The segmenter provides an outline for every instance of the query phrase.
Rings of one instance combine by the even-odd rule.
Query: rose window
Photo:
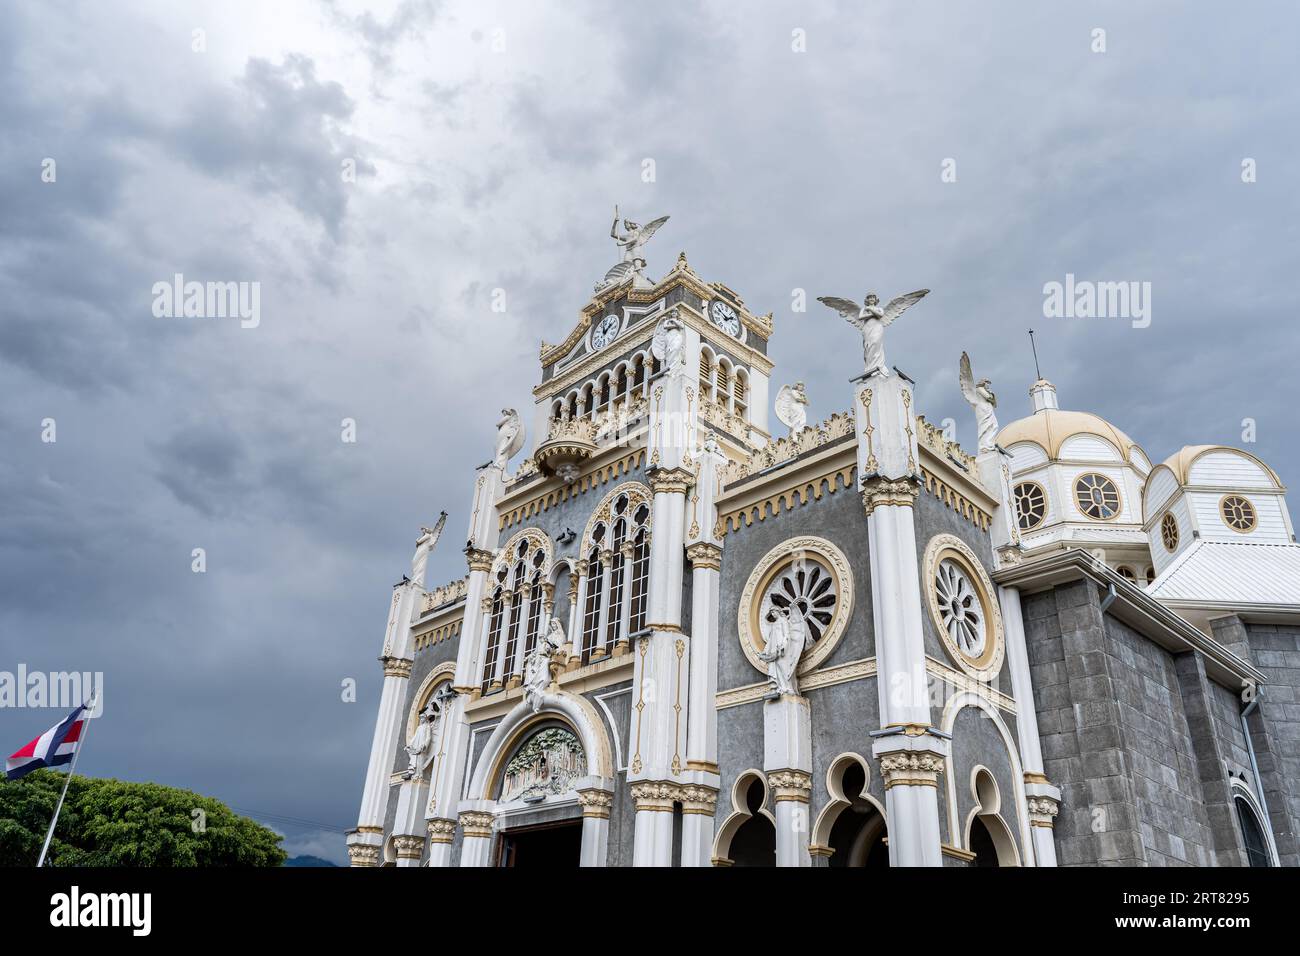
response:
[[[774,578],[766,591],[759,610],[759,620],[766,624],[772,609],[789,609],[803,617],[811,643],[821,638],[833,620],[838,599],[834,578],[826,568],[806,557],[796,560]]]
[[[948,635],[962,653],[973,659],[979,658],[985,649],[986,639],[985,611],[978,592],[963,567],[951,559],[945,559],[939,563],[935,575],[935,587],[938,613]]]

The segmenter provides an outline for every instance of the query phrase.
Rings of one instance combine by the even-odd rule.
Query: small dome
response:
[[[1193,463],[1205,453],[1213,451],[1229,452],[1243,457],[1257,464],[1278,487],[1282,487],[1281,479],[1275,471],[1255,456],[1242,450],[1222,445],[1193,445],[1184,447],[1166,459],[1162,464],[1171,470],[1180,485],[1190,484],[1190,474]]]
[[[1061,448],[1067,439],[1080,434],[1092,435],[1102,438],[1116,447],[1125,460],[1129,460],[1134,447],[1141,451],[1140,446],[1119,429],[1092,413],[1045,408],[1025,418],[1013,422],[1002,428],[996,441],[1006,449],[1020,442],[1032,442],[1043,448],[1051,459],[1059,458]]]

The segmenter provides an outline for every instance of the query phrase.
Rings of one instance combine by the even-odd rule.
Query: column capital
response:
[[[490,570],[495,557],[494,552],[484,549],[468,547],[465,552],[468,568],[471,572],[478,571],[486,572]]]
[[[683,806],[683,814],[698,814],[711,817],[715,815],[718,796],[718,789],[698,784],[687,784],[680,788],[681,792],[680,801]]]
[[[374,867],[379,865],[380,848],[372,845],[351,844],[347,848],[350,864],[354,867]]]
[[[583,817],[605,819],[609,818],[613,800],[613,793],[602,789],[594,788],[578,790],[578,795]]]
[[[806,804],[810,802],[812,779],[810,773],[798,770],[787,769],[767,772],[768,783],[774,795],[774,802],[794,801]]]
[[[388,656],[380,658],[383,668],[384,677],[398,677],[404,679],[409,679],[411,675],[413,660],[406,658]]]
[[[861,485],[865,514],[869,517],[878,506],[891,505],[913,507],[919,492],[919,482],[914,478],[907,477],[895,480],[888,479],[881,476],[864,478]]]
[[[650,487],[653,493],[685,494],[694,476],[690,471],[680,468],[652,468],[647,475]]]
[[[491,836],[494,817],[492,813],[477,811],[468,811],[459,813],[459,822],[465,838],[486,838]]]
[[[698,569],[720,570],[722,550],[719,546],[705,542],[690,545],[686,549],[686,555],[693,568]]]
[[[398,835],[393,838],[396,854],[399,859],[418,859],[422,854],[425,843],[425,837],[413,835]]]
[[[894,786],[922,786],[937,787],[939,775],[944,768],[944,758],[942,754],[928,751],[905,750],[887,753],[880,755],[880,766],[885,789],[889,790]]]
[[[1027,798],[1027,805],[1031,826],[1038,827],[1053,828],[1055,819],[1059,813],[1059,801],[1047,796],[1035,796]]]
[[[444,844],[452,844],[456,824],[455,820],[443,818],[435,818],[427,820],[427,829],[431,843]]]
[[[673,803],[681,800],[681,786],[668,781],[643,781],[632,784],[631,791],[636,811],[650,811],[671,812]]]

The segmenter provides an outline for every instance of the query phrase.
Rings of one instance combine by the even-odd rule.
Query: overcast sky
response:
[[[971,451],[975,427],[955,384],[961,349],[996,386],[1003,424],[1027,413],[1033,364],[1024,330],[1036,328],[1044,374],[1058,385],[1062,406],[1101,413],[1160,460],[1187,443],[1242,444],[1242,419],[1257,422],[1256,452],[1288,481],[1300,481],[1296,433],[1297,138],[1296,9],[1289,4],[958,2],[803,3],[389,2],[156,2],[5,4],[0,32],[0,669],[105,671],[106,707],[79,766],[89,773],[189,787],[253,812],[354,826],[382,678],[378,662],[391,585],[406,571],[418,527],[447,509],[450,529],[430,562],[430,584],[460,576],[473,467],[489,458],[500,407],[530,408],[539,340],[560,341],[617,252],[607,236],[614,203],[636,220],[672,215],[646,252],[655,278],[685,249],[699,274],[734,288],[755,312],[775,312],[774,384],[804,379],[816,420],[847,407],[861,355],[856,333],[812,298],[934,290],[890,331],[889,359],[917,380],[918,407],[933,421],[952,416]],[[1070,273],[1083,280],[1151,282],[1151,320],[1044,318],[1043,286]],[[179,272],[189,280],[259,282],[261,321],[154,317],[152,286]],[[57,720],[57,711],[0,710],[0,743],[14,749]],[[341,833],[284,825],[287,849],[346,861]],[[344,678],[358,679],[358,702],[340,700]],[[206,549],[207,573],[191,572],[192,549]],[[341,441],[341,419],[356,419],[357,442]],[[791,312],[793,290],[807,290],[809,311]],[[55,419],[57,441],[42,442],[42,420]],[[506,290],[507,312],[491,311],[496,288]],[[1257,182],[1242,182],[1244,159],[1254,159]]]

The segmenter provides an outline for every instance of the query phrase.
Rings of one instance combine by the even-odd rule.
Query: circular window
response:
[[[941,534],[931,540],[924,559],[924,579],[928,584],[929,607],[932,621],[951,658],[964,670],[977,679],[991,679],[1000,669],[1004,654],[1001,618],[993,595],[993,585],[975,553],[965,542],[953,535]]]
[[[1257,515],[1254,507],[1248,499],[1239,495],[1227,495],[1220,501],[1220,509],[1223,520],[1228,527],[1237,532],[1246,533],[1254,529],[1257,523]]]
[[[1036,482],[1026,481],[1016,485],[1013,490],[1013,496],[1016,504],[1018,525],[1021,531],[1033,530],[1043,522],[1046,514],[1046,497],[1043,487]]]
[[[1120,498],[1118,489],[1111,479],[1101,474],[1089,473],[1080,476],[1075,482],[1074,488],[1078,509],[1087,517],[1098,520],[1111,520],[1120,513]]]
[[[1162,542],[1167,551],[1172,552],[1177,548],[1180,539],[1178,525],[1176,520],[1172,513],[1166,513],[1162,519],[1161,524],[1161,536]]]
[[[738,633],[743,652],[754,668],[766,674],[768,667],[757,655],[766,647],[765,636],[775,611],[788,610],[801,618],[807,633],[808,647],[800,659],[798,673],[803,674],[815,669],[830,653],[843,635],[852,605],[853,590],[852,575],[847,557],[831,542],[815,537],[805,536],[788,540],[769,551],[753,570],[742,593],[738,613]]]

